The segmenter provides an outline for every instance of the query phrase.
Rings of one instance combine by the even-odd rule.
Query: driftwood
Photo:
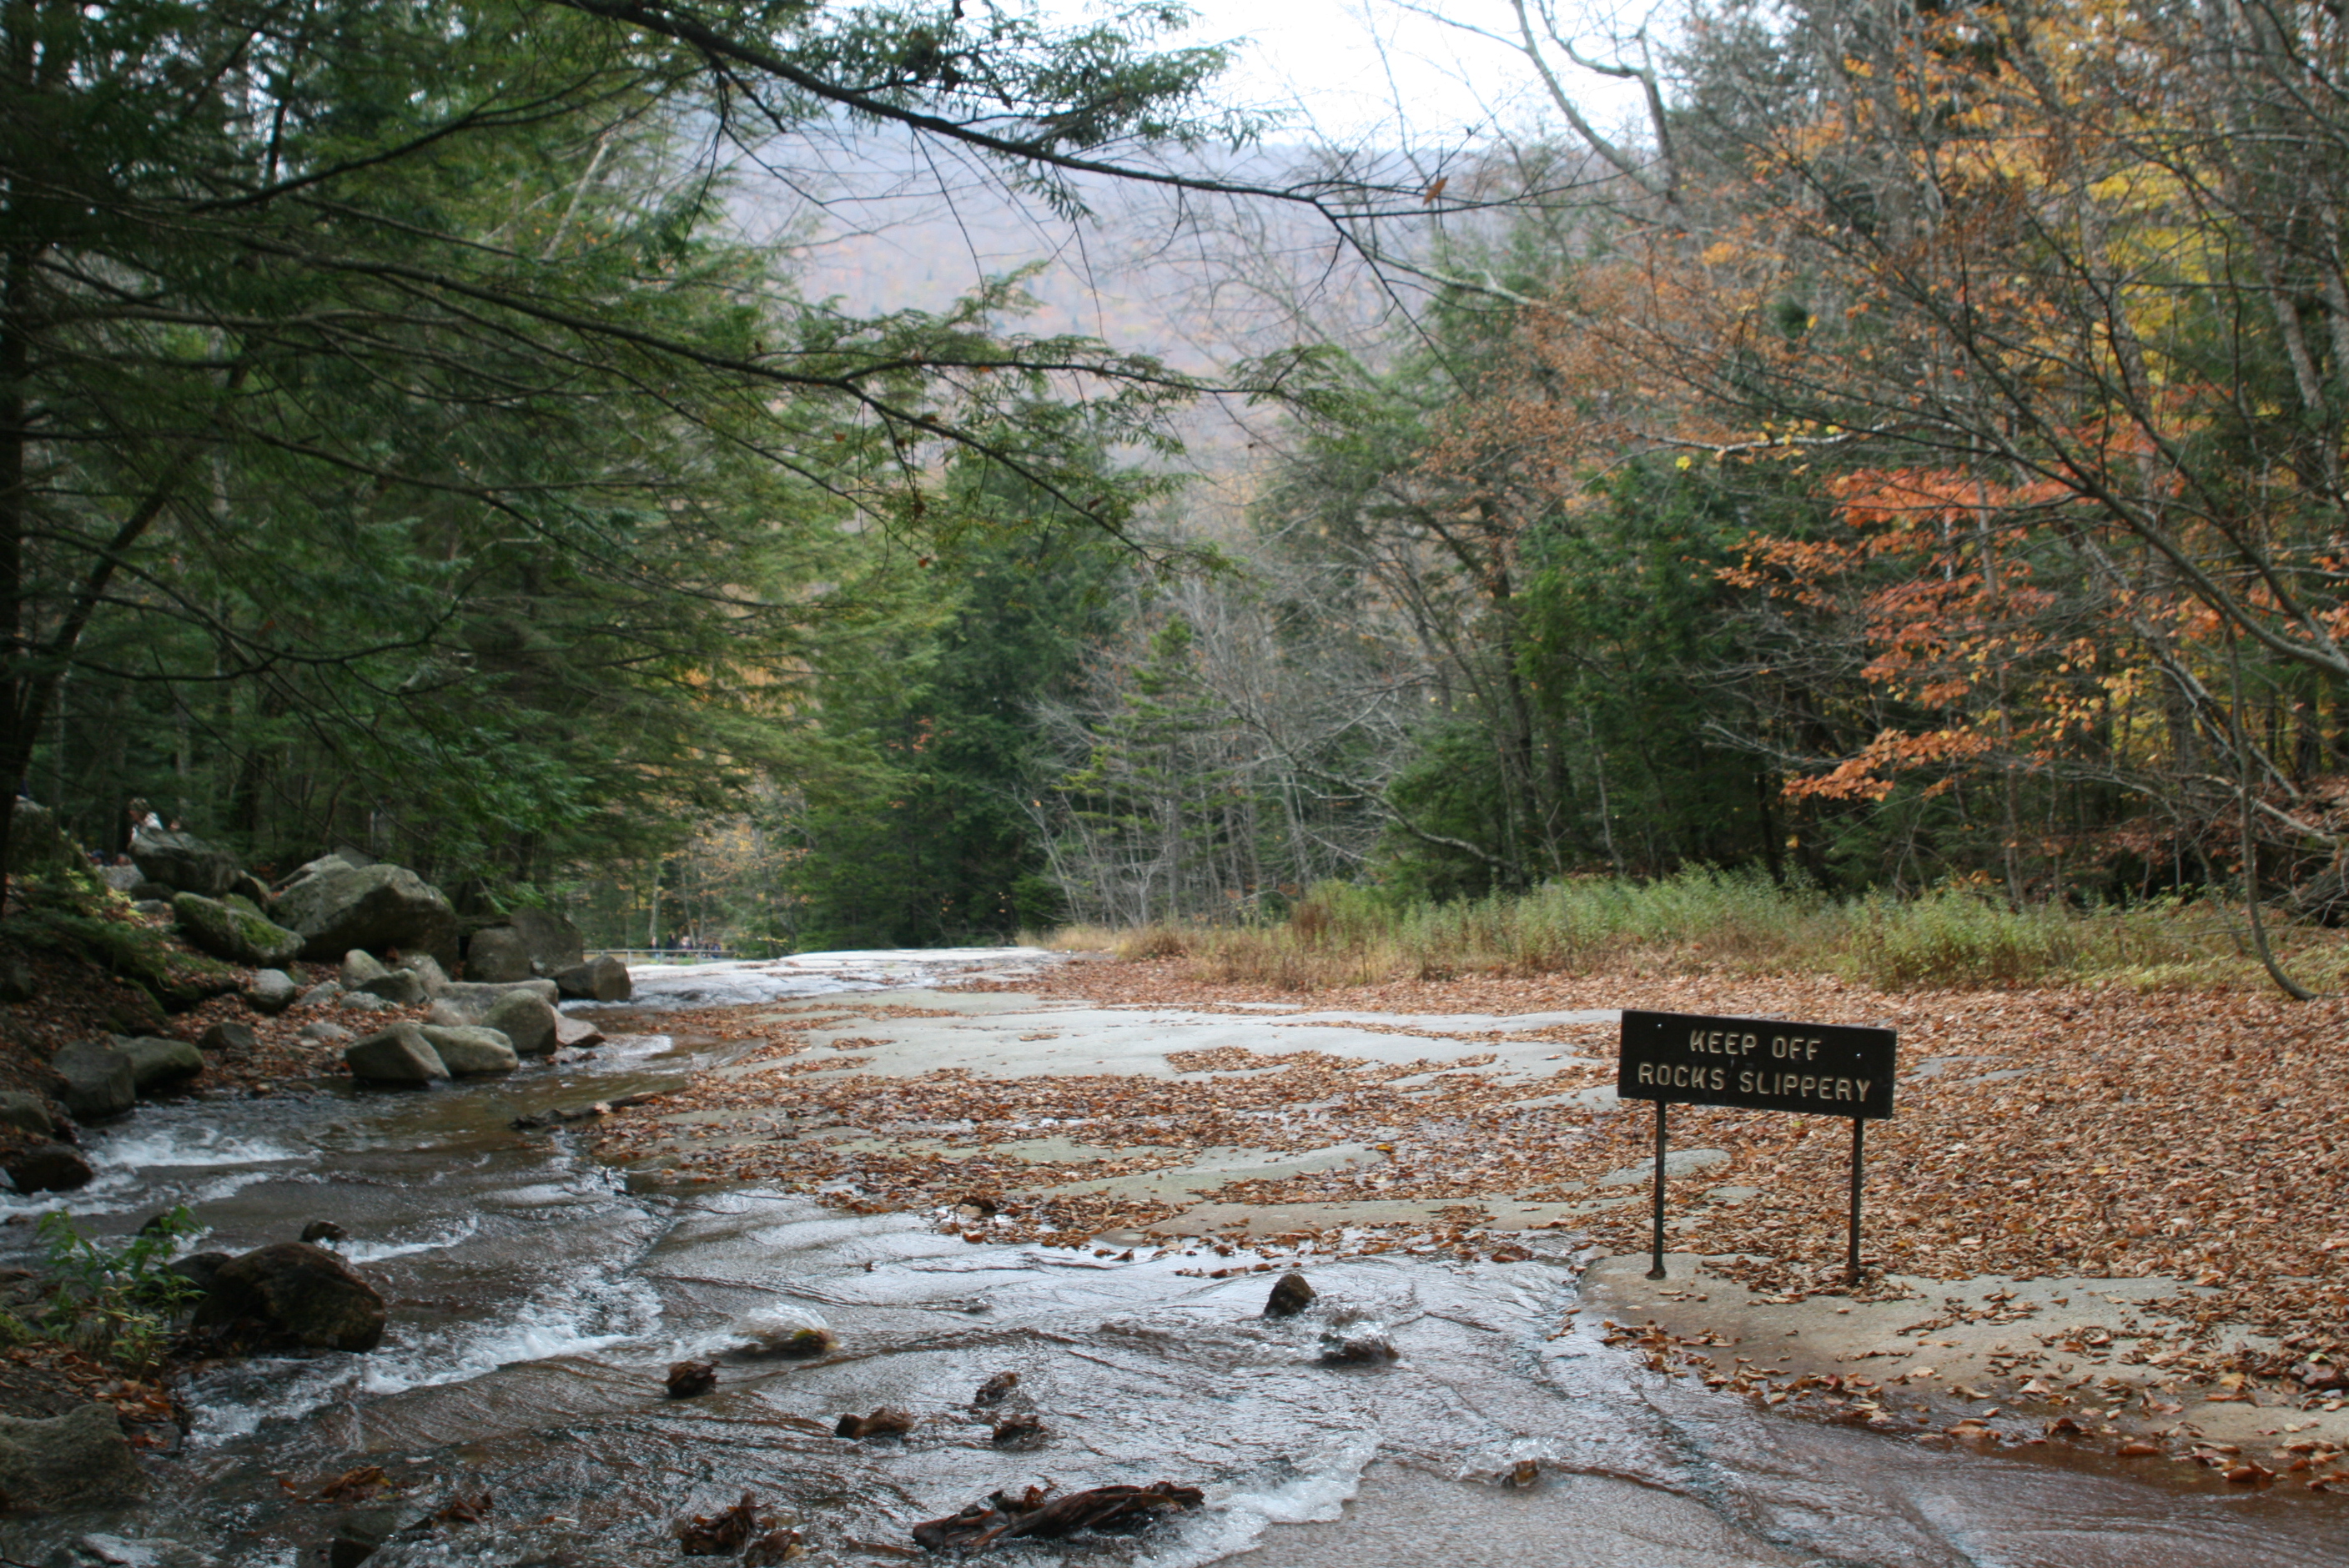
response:
[[[1104,1530],[1137,1528],[1167,1512],[1199,1507],[1205,1500],[1201,1490],[1162,1481],[1150,1486],[1112,1485],[1075,1492],[1047,1501],[1040,1487],[1031,1487],[1017,1499],[999,1491],[950,1517],[917,1524],[911,1532],[916,1542],[929,1551],[980,1550],[1011,1539],[1055,1539],[1085,1529]]]
[[[518,1131],[539,1130],[578,1121],[596,1119],[609,1114],[614,1110],[642,1105],[661,1098],[662,1091],[647,1091],[576,1108],[557,1108],[540,1114],[517,1117],[509,1123],[511,1129]]]

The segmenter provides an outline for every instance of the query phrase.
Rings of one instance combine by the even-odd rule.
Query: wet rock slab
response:
[[[1448,1568],[1792,1568],[1811,1559],[1786,1552],[1726,1521],[1701,1503],[1653,1488],[1599,1476],[1546,1476],[1525,1489],[1455,1480],[1390,1462],[1373,1467],[1334,1519],[1322,1522],[1273,1524],[1258,1546],[1230,1560],[1247,1568],[1404,1568],[1405,1564]],[[1440,1538],[1440,1556],[1429,1549]]]
[[[66,1415],[42,1419],[0,1416],[0,1489],[14,1506],[51,1509],[117,1507],[145,1497],[148,1480],[130,1453],[111,1404],[93,1403]]]
[[[1666,1281],[1649,1281],[1647,1253],[1599,1258],[1585,1272],[1578,1321],[1660,1326],[1677,1336],[1710,1336],[1724,1342],[1716,1361],[1744,1355],[1795,1375],[1859,1375],[1943,1408],[1948,1416],[1991,1409],[2019,1418],[2017,1430],[2036,1435],[2048,1422],[2069,1415],[2083,1436],[2108,1452],[2123,1434],[2187,1425],[2209,1441],[2263,1446],[2289,1436],[2349,1446],[2349,1409],[2296,1411],[2236,1398],[2208,1399],[2217,1388],[2164,1394],[2178,1379],[2147,1357],[2159,1357],[2176,1323],[2150,1305],[2158,1300],[2216,1296],[2216,1291],[2175,1279],[1983,1276],[1961,1282],[1891,1274],[1878,1284],[1907,1294],[1890,1301],[1815,1294],[1796,1301],[1758,1294],[1709,1268],[1702,1255],[1668,1253]],[[2255,1350],[2277,1348],[2245,1326],[2222,1336]],[[2147,1408],[2147,1393],[2168,1408]]]

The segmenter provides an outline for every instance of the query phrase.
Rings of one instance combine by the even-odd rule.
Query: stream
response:
[[[648,1031],[502,1079],[415,1093],[369,1092],[324,1082],[265,1097],[151,1106],[87,1140],[100,1177],[80,1193],[0,1201],[0,1252],[25,1263],[35,1213],[64,1207],[87,1229],[118,1234],[181,1202],[206,1227],[191,1247],[241,1252],[330,1219],[391,1305],[391,1331],[373,1354],[258,1358],[192,1378],[185,1440],[151,1460],[152,1496],[122,1511],[0,1521],[0,1560],[25,1565],[318,1564],[342,1510],[317,1493],[354,1466],[383,1466],[403,1522],[486,1488],[489,1517],[420,1528],[368,1558],[372,1564],[678,1564],[675,1523],[750,1493],[803,1531],[814,1563],[878,1563],[906,1553],[909,1528],[1002,1490],[1168,1480],[1206,1489],[1208,1504],[1131,1536],[1023,1544],[989,1554],[1016,1568],[1488,1564],[2006,1564],[2068,1568],[2337,1564],[2349,1561],[2349,1514],[2336,1498],[2160,1487],[2092,1462],[1971,1453],[1779,1413],[1656,1375],[1566,1320],[1576,1294],[1570,1253],[1483,1266],[1390,1254],[1312,1266],[1317,1305],[1294,1320],[1260,1316],[1270,1276],[1181,1277],[1182,1255],[1118,1257],[967,1242],[923,1215],[850,1216],[800,1195],[628,1178],[589,1156],[594,1127],[516,1133],[515,1117],[659,1088],[750,1046],[696,1048]],[[639,1000],[603,1026],[657,1030],[660,1005],[751,1002],[936,980],[1001,954],[856,954],[705,975],[641,970]],[[1006,1409],[1033,1409],[1045,1429],[1030,1445],[999,1448],[970,1404],[979,1384],[1006,1370],[1019,1376]],[[887,1405],[918,1418],[902,1439],[831,1437],[839,1416]],[[812,1362],[761,1356],[761,1340],[803,1325],[829,1327],[840,1347]],[[1391,1336],[1399,1361],[1327,1365],[1324,1335]],[[663,1397],[668,1363],[715,1357],[719,1387],[698,1399]],[[1541,1472],[1522,1490],[1499,1483],[1523,1460]]]

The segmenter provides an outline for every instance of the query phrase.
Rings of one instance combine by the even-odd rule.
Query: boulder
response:
[[[115,1047],[110,1041],[81,1041],[67,1046],[53,1056],[51,1065],[65,1082],[59,1098],[75,1119],[85,1122],[126,1112],[135,1104],[137,1085],[131,1057]]]
[[[338,985],[347,990],[357,990],[390,974],[391,968],[366,951],[354,949],[345,954],[341,960],[337,978]]]
[[[146,1479],[133,1457],[111,1403],[94,1401],[65,1415],[41,1419],[0,1416],[0,1491],[14,1507],[59,1510],[121,1507],[146,1496]]]
[[[247,1006],[264,1016],[274,1016],[289,1009],[295,1002],[299,994],[297,985],[290,975],[278,968],[264,968],[258,971],[245,995]]]
[[[435,1000],[435,1023],[445,1016],[459,1024],[479,1024],[485,1019],[491,1008],[506,995],[519,993],[537,995],[553,1006],[559,995],[554,980],[532,979],[500,985],[458,982],[447,985]]]
[[[686,1360],[672,1364],[667,1369],[665,1381],[667,1394],[672,1398],[693,1398],[710,1391],[717,1384],[715,1362]]]
[[[557,1013],[543,997],[518,989],[501,997],[492,1005],[481,1021],[489,1028],[506,1035],[517,1055],[527,1057],[551,1054],[557,1046]]]
[[[235,887],[243,871],[233,855],[189,833],[141,828],[133,833],[129,851],[133,861],[145,877],[175,892],[190,892],[215,898]]]
[[[354,1030],[330,1020],[321,1019],[304,1025],[298,1033],[301,1038],[322,1043],[338,1043],[354,1038]]]
[[[129,894],[138,886],[149,879],[132,863],[109,864],[98,869],[99,880],[111,890]]]
[[[451,1076],[435,1048],[415,1024],[402,1022],[374,1035],[364,1037],[346,1049],[344,1058],[354,1078],[371,1083],[421,1084]]]
[[[417,954],[404,961],[402,967],[413,973],[422,986],[428,999],[439,995],[450,983],[447,973],[436,960],[429,954]]]
[[[159,914],[169,916],[171,913],[170,902],[178,891],[165,884],[143,878],[129,891],[135,912],[144,915]]]
[[[141,1095],[169,1092],[202,1073],[205,1059],[198,1047],[180,1039],[156,1037],[117,1038],[115,1047],[130,1058],[136,1091]]]
[[[313,1244],[292,1241],[261,1247],[219,1265],[211,1289],[192,1315],[195,1327],[225,1330],[246,1341],[363,1352],[375,1348],[381,1340],[388,1316],[382,1296],[336,1253]]]
[[[1275,1284],[1264,1310],[1264,1315],[1273,1317],[1293,1316],[1305,1310],[1316,1298],[1316,1293],[1301,1274],[1292,1272],[1282,1275]]]
[[[61,1109],[42,1097],[20,1091],[0,1092],[0,1126],[13,1128],[36,1138],[73,1140],[73,1128],[70,1117],[63,1114]]]
[[[358,868],[352,862],[334,854],[328,854],[304,864],[273,889],[273,897],[282,893],[285,890],[307,878],[335,871],[347,871]]]
[[[557,1014],[555,1023],[557,1047],[584,1050],[595,1048],[605,1043],[605,1038],[598,1028],[585,1020]]]
[[[584,962],[584,944],[579,931],[571,922],[544,909],[524,908],[512,911],[507,924],[517,934],[527,951],[532,973],[545,977],[579,965]]]
[[[251,1052],[255,1047],[255,1038],[251,1029],[243,1024],[223,1020],[213,1024],[208,1027],[198,1042],[201,1050],[233,1055],[242,1055]]]
[[[398,969],[367,981],[359,989],[360,993],[376,996],[394,1006],[405,1006],[421,1004],[428,999],[423,983],[412,970]]]
[[[328,869],[303,876],[281,892],[275,904],[276,919],[304,935],[303,956],[315,960],[336,959],[354,947],[378,954],[392,948],[431,954],[445,970],[457,964],[459,923],[446,898],[407,868],[379,863],[360,870],[344,862],[341,870]]]
[[[479,983],[503,983],[522,980],[532,976],[531,955],[522,934],[511,926],[488,927],[473,934],[467,945],[465,973],[469,980]]]
[[[563,996],[605,1002],[626,1000],[632,996],[632,985],[626,965],[607,954],[562,972],[554,976]]]
[[[84,1187],[93,1179],[93,1170],[80,1151],[66,1143],[40,1138],[18,1140],[11,1138],[0,1149],[0,1170],[5,1171],[19,1193],[75,1191]]]
[[[480,1026],[452,1026],[424,1025],[418,1030],[452,1076],[482,1076],[514,1071],[520,1061],[512,1041],[499,1030]]]
[[[214,1251],[194,1253],[169,1264],[166,1271],[188,1281],[207,1294],[214,1288],[220,1269],[233,1260],[231,1254]]]
[[[258,966],[272,966],[290,961],[300,950],[303,940],[299,934],[276,924],[254,910],[184,891],[174,895],[171,904],[175,923],[183,938],[199,950],[235,964]]]
[[[344,989],[338,981],[327,980],[312,986],[299,994],[297,1005],[303,1006],[331,1005],[342,995]]]
[[[336,998],[336,1005],[343,1008],[366,1012],[380,1012],[393,1010],[397,1005],[386,998],[367,991],[347,991]]]
[[[258,913],[266,914],[274,903],[274,893],[266,882],[250,872],[241,872],[225,896],[243,899],[251,903]]]

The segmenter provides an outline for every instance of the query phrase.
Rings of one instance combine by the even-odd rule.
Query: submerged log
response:
[[[979,1550],[1014,1539],[1057,1539],[1081,1530],[1128,1530],[1141,1528],[1164,1514],[1202,1506],[1203,1491],[1163,1481],[1149,1486],[1114,1485],[1091,1489],[1046,1501],[1042,1488],[1031,1487],[1017,1499],[999,1491],[952,1516],[914,1526],[915,1542],[931,1552]]]

